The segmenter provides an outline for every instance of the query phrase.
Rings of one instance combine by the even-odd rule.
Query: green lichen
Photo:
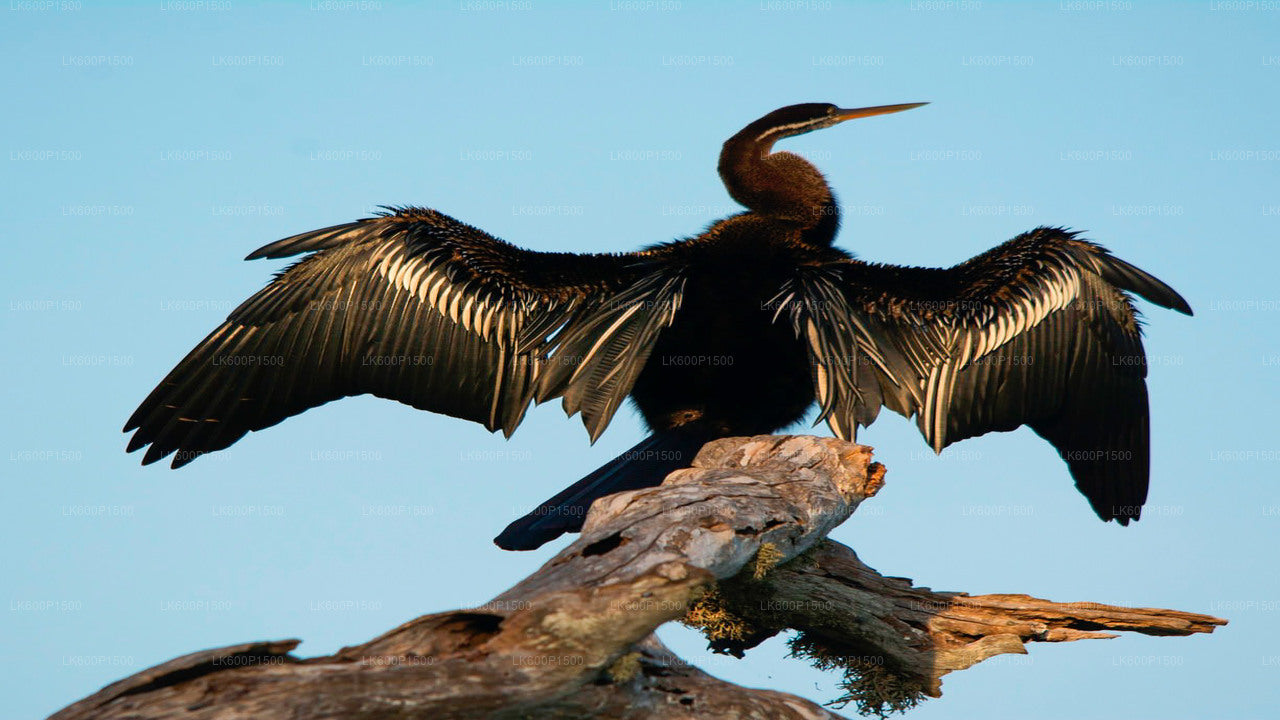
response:
[[[845,674],[839,684],[845,694],[827,704],[839,708],[854,703],[860,715],[886,718],[895,713],[904,713],[928,698],[919,679],[897,671],[886,662],[883,656],[860,655],[847,648],[835,646],[807,633],[800,633],[789,641],[790,656],[810,661],[813,666],[821,670],[840,670]]]
[[[768,573],[779,564],[783,557],[783,553],[772,543],[766,542],[761,545],[754,559],[752,567],[752,579],[758,581],[763,580]]]
[[[751,625],[743,618],[729,611],[723,598],[716,586],[709,586],[691,603],[687,612],[680,622],[687,626],[700,630],[709,641],[741,641],[753,631]]]

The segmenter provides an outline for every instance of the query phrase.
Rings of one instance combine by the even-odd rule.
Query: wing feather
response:
[[[798,335],[808,339],[823,416],[837,435],[848,438],[876,417],[870,403],[878,401],[907,417],[914,416],[927,442],[937,451],[961,439],[1027,425],[1055,446],[1099,517],[1124,523],[1138,518],[1147,493],[1149,451],[1145,359],[1138,320],[1128,292],[1189,315],[1190,307],[1178,293],[1158,279],[1068,231],[1041,227],[951,269],[929,269],[875,265],[844,258],[803,271],[783,292]],[[830,356],[850,349],[864,362],[833,363]]]
[[[593,439],[605,428],[632,385],[657,336],[670,323],[682,286],[678,268],[666,264],[661,252],[647,251],[631,255],[578,255],[524,251],[433,210],[404,207],[368,219],[293,236],[261,248],[248,258],[279,258],[308,253],[230,313],[228,319],[192,350],[138,407],[124,429],[134,432],[128,450],[146,449],[144,465],[176,453],[172,465],[178,467],[207,452],[225,448],[250,431],[264,429],[306,409],[346,396],[369,393],[424,409],[482,423],[491,430],[514,431],[531,403],[563,395],[571,412],[580,411]],[[578,352],[588,337],[595,346],[573,376],[544,377],[547,368],[571,365],[551,360],[561,352]],[[634,307],[621,316],[616,308]]]
[[[685,279],[682,273],[666,268],[660,272],[651,273],[624,291],[592,305],[581,315],[570,322],[553,340],[555,348],[547,371],[541,376],[537,396],[539,401],[562,395],[566,414],[580,413],[593,441],[599,437],[639,376],[662,330],[673,322],[680,305]]]

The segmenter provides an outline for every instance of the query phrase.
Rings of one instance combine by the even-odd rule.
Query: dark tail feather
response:
[[[505,550],[533,550],[567,532],[576,532],[581,529],[588,509],[595,500],[614,493],[659,485],[670,472],[690,466],[696,453],[710,437],[705,432],[688,429],[665,431],[654,434],[543,503],[532,512],[510,524],[493,542]]]

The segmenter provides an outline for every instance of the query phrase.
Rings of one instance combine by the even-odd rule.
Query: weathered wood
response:
[[[185,656],[116,683],[54,715],[57,720],[128,718],[310,719],[467,718],[837,718],[808,700],[776,692],[742,688],[711,677],[673,657],[651,634],[659,625],[680,618],[709,628],[719,647],[737,652],[786,627],[802,630],[805,648],[825,663],[850,649],[882,659],[888,673],[929,694],[939,693],[938,677],[1001,652],[1023,652],[1024,641],[1060,641],[1103,636],[1104,628],[1173,635],[1210,631],[1220,620],[1184,613],[1049,602],[1023,596],[970,596],[912,588],[907,581],[880,576],[825,536],[882,486],[883,469],[870,461],[870,449],[829,438],[759,436],[716,441],[703,448],[692,468],[671,474],[661,487],[616,494],[593,505],[581,537],[530,576],[482,607],[422,616],[369,641],[326,657],[300,659],[289,654],[298,641],[252,643]]]
[[[805,654],[854,657],[862,668],[881,667],[903,677],[906,684],[925,696],[941,696],[941,677],[1002,653],[1026,654],[1025,643],[1118,637],[1114,631],[1176,636],[1210,632],[1227,622],[1210,616],[1165,609],[1130,608],[1087,602],[1058,603],[1020,594],[969,595],[961,592],[939,592],[913,585],[909,579],[882,576],[861,562],[852,549],[829,539],[798,560],[777,568],[760,581],[738,579],[720,585],[719,599],[723,610],[750,628],[751,645],[787,628],[803,631]],[[730,651],[745,648],[728,643]]]

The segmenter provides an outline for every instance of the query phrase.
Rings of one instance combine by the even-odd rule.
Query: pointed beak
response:
[[[841,109],[836,112],[835,116],[839,122],[848,120],[898,112],[912,109],[929,104],[926,102],[920,102],[918,103],[911,103],[870,107],[853,109]]]

